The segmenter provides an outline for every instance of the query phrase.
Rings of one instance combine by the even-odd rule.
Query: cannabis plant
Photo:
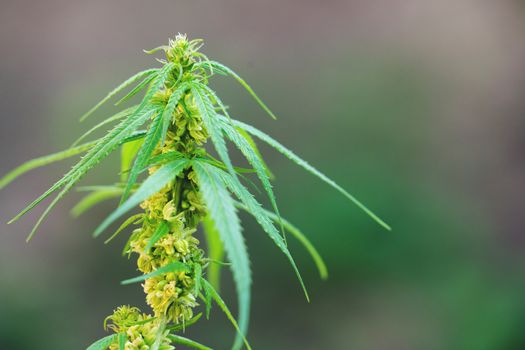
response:
[[[229,68],[208,58],[200,52],[202,40],[189,40],[183,35],[179,35],[167,45],[146,52],[150,55],[162,51],[166,57],[157,60],[162,66],[137,73],[117,87],[80,119],[85,119],[117,94],[128,91],[115,105],[121,105],[143,91],[140,103],[124,109],[91,128],[65,151],[32,160],[17,168],[0,180],[0,189],[27,170],[81,154],[80,160],[60,179],[9,222],[16,221],[52,194],[56,195],[37,222],[29,236],[28,241],[49,212],[87,173],[115,150],[121,149],[121,168],[119,180],[114,185],[78,188],[89,193],[72,209],[77,216],[99,202],[120,196],[120,204],[94,232],[97,237],[138,205],[141,211],[125,219],[108,241],[133,226],[122,254],[136,257],[140,276],[123,281],[122,284],[141,283],[151,312],[146,314],[133,306],[119,306],[104,322],[104,327],[114,333],[90,345],[88,349],[165,350],[174,349],[173,343],[200,349],[210,348],[182,336],[181,332],[200,319],[203,313],[208,317],[213,301],[225,313],[237,331],[233,349],[251,348],[246,338],[249,317],[251,276],[249,258],[237,211],[243,210],[251,214],[290,262],[307,299],[308,295],[295,262],[287,246],[285,230],[298,239],[313,256],[322,277],[327,277],[326,268],[318,253],[307,239],[297,228],[281,217],[271,185],[272,174],[263,160],[253,137],[271,146],[297,164],[340,192],[385,228],[389,227],[349,193],[267,134],[230,116],[226,106],[208,84],[208,80],[215,75],[231,76],[238,81],[270,116],[275,116],[242,78]],[[225,251],[235,284],[238,297],[238,317],[234,318],[218,292],[220,268],[223,258]],[[245,184],[253,185],[249,178],[250,172],[255,174],[271,204],[271,210],[264,209]],[[239,149],[251,168],[234,166],[228,152],[227,140]],[[116,124],[102,138],[84,142],[95,131],[112,123]],[[201,223],[207,243],[207,254],[194,234]],[[213,156],[205,146],[211,142],[217,157]],[[205,310],[196,312],[201,304]]]

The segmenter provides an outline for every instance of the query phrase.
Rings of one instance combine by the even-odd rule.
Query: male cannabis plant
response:
[[[307,293],[297,267],[287,247],[284,231],[288,231],[300,241],[313,256],[322,277],[327,277],[326,268],[320,256],[302,233],[280,216],[270,181],[272,176],[257,148],[252,136],[266,143],[343,194],[385,228],[390,229],[386,224],[346,191],[268,135],[251,126],[231,118],[224,104],[208,85],[208,79],[217,74],[231,76],[239,82],[272,118],[273,114],[246,83],[232,70],[200,53],[201,40],[188,41],[185,35],[178,35],[173,41],[146,53],[164,52],[165,58],[159,61],[163,67],[145,70],[134,75],[112,91],[81,119],[86,118],[103,104],[128,87],[135,86],[115,104],[120,105],[145,89],[145,93],[140,103],[125,109],[103,121],[89,130],[67,150],[30,161],[17,168],[0,180],[0,189],[28,170],[83,153],[82,158],[56,183],[10,221],[16,221],[53,193],[57,194],[35,225],[28,240],[49,212],[66,193],[74,187],[85,174],[116,149],[121,148],[121,168],[120,181],[113,185],[80,188],[91,192],[73,208],[73,214],[80,214],[99,202],[110,198],[121,197],[120,206],[96,229],[94,236],[99,235],[129,211],[139,205],[142,211],[126,219],[108,241],[131,225],[135,226],[123,250],[124,255],[136,254],[141,276],[127,280],[123,284],[141,282],[152,314],[143,313],[136,307],[120,306],[104,321],[104,327],[115,332],[93,344],[87,349],[163,350],[174,349],[173,344],[182,344],[199,349],[210,349],[179,334],[202,316],[194,311],[202,301],[207,317],[213,300],[222,309],[238,332],[233,349],[251,348],[246,339],[249,316],[251,278],[248,253],[245,245],[237,210],[244,210],[251,214],[290,262],[308,299]],[[218,293],[219,273],[224,248],[227,255],[238,294],[238,319],[234,318]],[[244,173],[255,173],[270,201],[273,210],[264,210],[241,180],[248,181]],[[234,167],[228,153],[226,140],[230,141],[243,153],[252,169]],[[117,123],[103,138],[79,144],[96,130],[111,123]],[[194,235],[200,222],[203,226],[208,248],[208,258]],[[219,158],[215,158],[203,147],[210,139]],[[139,176],[143,171],[149,175],[140,183]]]

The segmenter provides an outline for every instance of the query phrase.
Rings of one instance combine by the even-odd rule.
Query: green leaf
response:
[[[199,313],[190,319],[190,320],[182,322],[181,324],[175,324],[168,327],[167,326],[168,330],[173,331],[185,330],[188,327],[196,323],[202,316],[202,312],[200,313]]]
[[[228,108],[227,108],[219,97],[214,90],[211,89],[208,85],[201,83],[195,82],[194,84],[198,86],[209,98],[212,103],[213,104],[218,106],[218,110],[222,111],[226,117],[230,118],[230,117],[227,111]]]
[[[89,142],[63,151],[30,160],[19,166],[5,175],[0,179],[0,189],[4,188],[4,187],[10,183],[18,177],[28,172],[29,171],[39,167],[54,163],[85,152],[87,151],[96,145],[98,140]]]
[[[155,79],[155,76],[149,76],[145,78],[138,84],[127,94],[115,103],[115,107],[127,101],[134,96],[139,92],[142,90]]]
[[[140,213],[135,215],[134,215],[125,220],[121,225],[104,243],[106,244],[110,242],[113,239],[122,231],[130,225],[133,224],[137,224],[143,220],[145,214],[144,213]],[[129,244],[129,240],[126,245],[127,247]]]
[[[110,123],[129,116],[137,109],[138,105],[135,105],[119,112],[97,124],[82,135],[73,143],[71,147],[73,147],[89,136],[94,132],[101,128],[101,127]]]
[[[150,167],[166,163],[167,162],[182,158],[186,155],[182,153],[177,151],[168,151],[170,152],[163,153],[150,158],[146,166]]]
[[[222,261],[224,256],[224,247],[220,238],[220,235],[214,224],[212,220],[208,214],[202,221],[203,226],[207,244],[207,251],[209,259],[218,261]],[[220,280],[221,264],[209,264],[207,270],[207,275],[208,279],[212,285],[216,290],[220,290]]]
[[[147,134],[140,148],[137,153],[134,163],[129,173],[126,187],[122,196],[121,203],[122,203],[128,198],[131,191],[137,180],[140,170],[142,170],[146,164],[148,159],[160,140],[160,131],[162,120],[160,116],[157,116],[151,124]]]
[[[190,86],[186,83],[182,83],[172,92],[162,115],[162,120],[161,143],[164,144],[166,134],[170,124],[173,118],[173,114],[175,110],[177,105],[183,96],[186,91]]]
[[[156,68],[154,69],[148,69],[140,72],[134,75],[122,83],[117,87],[113,90],[103,99],[92,108],[79,119],[82,121],[84,120],[94,112],[101,106],[121,91],[138,80],[144,77],[155,73],[160,70]]]
[[[128,173],[132,165],[134,159],[137,153],[142,145],[144,141],[143,139],[139,139],[125,144],[121,147],[121,157],[120,176],[121,182],[126,183],[128,178]]]
[[[166,221],[160,221],[160,222],[145,248],[144,250],[147,254],[148,253],[155,243],[161,238],[169,232],[170,228]]]
[[[236,176],[234,168],[229,156],[225,141],[223,137],[223,131],[219,123],[219,117],[216,113],[212,103],[209,97],[200,85],[196,84],[191,84],[191,88],[198,110],[200,111],[203,122],[211,138],[215,148],[219,156],[226,166],[229,172],[235,177]]]
[[[212,350],[212,348],[203,345],[199,343],[184,337],[178,335],[172,334],[171,334],[167,337],[174,343],[179,344],[187,346],[191,348],[202,350]]]
[[[179,159],[163,166],[145,180],[133,195],[113,212],[109,217],[104,220],[94,233],[95,237],[99,235],[114,221],[128,211],[157,192],[159,191],[169,183],[174,180],[177,175],[181,173],[184,168],[189,164],[189,160],[185,159]]]
[[[271,171],[269,167],[266,163],[261,153],[260,152],[256,143],[253,139],[247,132],[240,128],[236,128],[236,129],[241,136],[247,141],[257,156],[264,167],[268,177],[272,180],[276,177],[275,176]]]
[[[119,333],[118,337],[119,349],[120,350],[125,350],[125,344],[127,340],[127,338],[126,333]]]
[[[147,132],[144,130],[138,130],[134,132],[129,136],[123,139],[119,144],[120,145],[124,145],[131,142],[144,138]]]
[[[205,292],[205,295],[203,299],[205,303],[205,305],[206,319],[209,320],[212,304],[211,294],[207,292]]]
[[[108,347],[113,343],[117,341],[118,334],[113,334],[108,336],[107,336],[98,340],[89,346],[86,350],[107,350]]]
[[[193,168],[199,181],[200,190],[201,194],[211,218],[220,234],[220,236],[229,259],[232,264],[231,267],[238,295],[239,309],[239,322],[241,333],[246,335],[247,331],[249,318],[251,275],[247,250],[241,231],[241,225],[232,199],[221,179],[214,170],[216,168],[207,163],[194,161]],[[240,337],[238,336],[233,347],[238,350],[242,344],[242,340],[239,344]]]
[[[194,293],[196,295],[198,295],[201,289],[202,271],[202,266],[198,263],[194,265],[194,284],[195,282]]]
[[[263,186],[270,200],[272,207],[276,214],[280,217],[280,214],[272,187],[265,164],[261,160],[260,154],[252,148],[252,146],[245,137],[241,136],[237,130],[224,118],[221,118],[221,126],[228,137],[237,147],[256,171],[257,175]],[[285,239],[283,224],[279,222],[283,239]],[[284,241],[285,245],[286,241]]]
[[[203,61],[202,64],[207,65],[221,74],[225,75],[229,75],[239,82],[248,92],[256,101],[268,114],[272,119],[277,119],[273,113],[266,105],[257,95],[249,85],[236,73],[228,67],[218,62],[214,61]]]
[[[112,129],[105,137],[101,138],[75,166],[49,189],[43,194],[31,203],[8,223],[11,223],[17,220],[54,192],[61,188],[62,190],[49,205],[37,221],[27,239],[28,242],[32,237],[41,223],[51,210],[66,193],[94,166],[106,157],[140,126],[150,115],[151,111],[146,111],[144,115],[136,112]]]
[[[281,153],[291,160],[335,189],[341,193],[356,205],[374,220],[386,229],[391,231],[391,227],[387,224],[351,194],[349,193],[332,180],[299,157],[294,153],[272,138],[268,135],[257,129],[240,121],[232,121],[235,125],[243,129],[252,135],[267,143]]]
[[[253,215],[256,220],[281,251],[285,254],[293,268],[304,292],[306,298],[309,302],[309,297],[302,278],[294,260],[289,251],[284,241],[268,216],[261,206],[252,195],[244,186],[237,184],[229,174],[216,167],[210,167],[210,171],[216,173],[217,175],[224,183],[241,201],[245,205],[248,212]]]
[[[177,261],[174,261],[150,273],[122,281],[121,284],[124,285],[141,282],[149,278],[150,278],[171,272],[190,272],[191,270],[189,266],[181,262]]]
[[[284,218],[281,218],[285,229],[288,232],[298,240],[305,248],[309,253],[314,261],[319,272],[321,279],[328,279],[328,271],[326,265],[321,256],[313,245],[303,233],[296,227]],[[265,209],[263,209],[267,216],[271,218],[274,222],[278,222],[279,218],[276,214],[269,211]],[[242,209],[247,211],[248,210],[246,206],[240,203],[236,203],[237,206]]]
[[[203,286],[206,293],[214,300],[230,321],[246,346],[248,350],[251,350],[251,347],[246,338],[240,327],[231,313],[227,306],[223,300],[217,292],[209,282],[203,279]]]
[[[122,191],[123,187],[118,184],[114,184],[116,185],[99,185],[83,186],[79,186],[76,188],[77,192],[84,192],[103,191],[112,191],[110,190],[117,191]]]
[[[78,217],[91,208],[100,202],[120,196],[122,193],[122,189],[113,189],[111,190],[106,190],[96,191],[91,193],[87,195],[80,201],[71,209],[71,213],[74,217]]]
[[[128,176],[128,180],[126,188],[122,197],[121,203],[125,201],[129,195],[131,188],[136,181],[139,171],[147,161],[147,159],[151,154],[151,152],[156,145],[160,137],[159,132],[159,123],[162,119],[158,118],[153,121],[153,122],[142,146],[138,153],[134,164]],[[139,110],[145,106],[149,102],[156,92],[160,90],[164,84],[171,70],[176,66],[173,62],[168,63],[162,68],[147,92],[142,102],[137,110]]]

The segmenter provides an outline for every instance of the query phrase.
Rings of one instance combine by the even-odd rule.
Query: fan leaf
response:
[[[93,147],[97,144],[98,140],[90,142],[74,147],[72,147],[66,150],[41,157],[28,161],[19,166],[11,171],[5,175],[0,179],[0,189],[4,188],[7,185],[13,181],[20,176],[36,168],[48,165],[74,156],[83,153],[87,151]]]
[[[121,284],[124,285],[141,282],[147,279],[154,277],[171,272],[190,272],[191,270],[189,266],[181,262],[177,261],[174,261],[150,273],[139,276],[129,279],[122,281]]]
[[[285,219],[281,218],[284,228],[288,232],[300,242],[304,247],[308,251],[315,263],[321,278],[326,280],[328,277],[328,271],[325,263],[321,256],[314,246],[304,234],[296,227],[291,223]],[[266,215],[278,224],[279,218],[276,214],[269,211],[265,209],[263,209]],[[236,206],[248,212],[248,208],[244,204],[237,202]]]
[[[233,123],[244,130],[268,144],[297,164],[329,185],[341,193],[379,224],[386,229],[390,231],[391,227],[380,218],[357,199],[336,183],[318,170],[302,159],[290,150],[277,141],[261,131],[249,125],[239,121],[234,120]]]
[[[256,220],[263,229],[285,255],[288,259],[294,270],[304,292],[306,299],[309,300],[308,294],[299,270],[284,241],[268,216],[261,206],[249,191],[243,186],[236,183],[229,174],[216,167],[208,166],[210,167],[210,171],[215,172],[216,176],[222,180],[225,186],[227,186],[241,201],[245,205],[248,212],[253,215]]]
[[[214,224],[212,220],[208,215],[202,221],[205,237],[206,237],[208,258],[211,260],[222,261],[224,254],[224,247],[220,238],[220,235]],[[208,280],[216,290],[220,291],[220,280],[221,264],[209,264],[207,271]]]
[[[117,94],[127,87],[132,84],[136,81],[142,78],[153,74],[159,71],[158,67],[153,69],[148,69],[137,73],[122,83],[109,93],[98,103],[81,117],[80,120],[83,121],[93,113],[101,106],[108,101]]]
[[[133,195],[115,210],[109,217],[104,220],[96,230],[94,234],[96,236],[100,235],[108,226],[125,213],[163,188],[176,178],[189,163],[189,160],[185,159],[179,159],[163,166],[145,180]]]
[[[118,340],[118,334],[113,334],[100,339],[95,342],[89,346],[86,350],[107,350],[108,347],[113,343]]]
[[[164,110],[162,116],[162,120],[161,143],[164,144],[166,134],[173,117],[173,114],[178,104],[186,91],[190,86],[186,83],[182,83],[172,92]]]
[[[230,262],[238,296],[240,333],[244,336],[247,332],[249,316],[251,277],[248,254],[244,240],[241,231],[241,227],[237,212],[232,199],[227,189],[214,169],[218,169],[211,165],[203,162],[193,161],[193,167],[199,181],[200,190],[210,216],[219,233]],[[242,339],[238,334],[234,345],[234,349],[240,349],[242,343]]]
[[[204,61],[200,63],[204,66],[206,66],[213,70],[215,70],[219,73],[223,75],[228,75],[234,78],[240,85],[244,87],[247,91],[271,118],[276,119],[278,118],[274,114],[258,96],[253,90],[246,82],[245,80],[241,78],[238,74],[228,67],[218,62],[214,61]]]
[[[157,116],[152,122],[144,140],[138,151],[134,162],[132,167],[127,176],[127,182],[126,187],[122,196],[121,203],[122,203],[128,198],[131,191],[137,180],[139,173],[145,166],[150,156],[157,145],[160,138],[160,131],[162,120],[160,116]]]
[[[118,197],[122,194],[122,189],[111,189],[109,190],[105,190],[95,191],[87,195],[80,201],[71,209],[71,213],[74,217],[78,217],[91,208],[101,202],[107,200]]]
[[[145,252],[148,253],[155,243],[165,235],[168,233],[170,228],[166,221],[161,221],[144,249]]]
[[[208,347],[190,339],[178,335],[172,334],[171,334],[167,337],[174,343],[184,345],[189,347],[192,348],[200,350],[212,350],[212,348]]]
[[[224,118],[220,118],[221,126],[227,136],[236,146],[246,158],[256,171],[257,175],[263,186],[270,200],[272,207],[276,214],[280,217],[280,214],[267,170],[266,166],[261,160],[260,154],[252,146],[248,140],[244,137],[228,122]],[[285,239],[283,224],[279,222],[281,230],[283,234],[283,239]]]
[[[75,146],[93,133],[98,130],[105,125],[106,125],[123,118],[131,115],[137,109],[138,105],[134,105],[134,106],[128,108],[117,113],[112,116],[107,118],[100,122],[83,134],[73,143],[71,147]]]
[[[247,350],[251,350],[251,347],[246,338],[245,334],[240,326],[236,321],[226,304],[223,300],[219,294],[207,280],[203,280],[203,284],[204,290],[207,295],[216,302],[219,307],[224,313],[237,331],[237,334],[241,337],[242,341],[246,346]],[[234,345],[234,349],[236,348]],[[240,347],[237,348],[240,349]]]
[[[11,223],[17,220],[58,189],[62,188],[62,190],[51,203],[40,217],[26,240],[30,240],[43,220],[51,210],[58,202],[89,170],[106,157],[140,126],[149,116],[151,111],[140,114],[136,112],[111,130],[106,136],[99,140],[95,146],[91,148],[88,152],[70,171],[43,194],[30,204],[8,223]]]

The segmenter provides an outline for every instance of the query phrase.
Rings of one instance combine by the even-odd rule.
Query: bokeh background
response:
[[[409,350],[413,349],[504,350],[525,349],[525,240],[523,235],[525,198],[525,2],[514,0],[382,0],[148,1],[0,0],[0,174],[33,157],[63,149],[97,118],[78,124],[78,117],[114,86],[134,72],[157,63],[140,50],[163,44],[178,32],[206,39],[205,53],[240,72],[280,118],[271,121],[238,85],[222,77],[211,82],[232,110],[232,115],[267,131],[351,191],[395,228],[387,233],[337,193],[266,147],[262,148],[276,177],[275,188],[283,215],[305,231],[323,255],[329,267],[330,279],[321,281],[309,256],[297,242],[289,240],[313,299],[308,305],[286,260],[249,217],[244,220],[254,273],[252,322],[249,337],[255,349],[304,349]],[[134,263],[118,255],[124,238],[109,245],[91,237],[92,230],[116,203],[108,203],[74,221],[67,212],[81,195],[75,192],[57,207],[29,245],[23,241],[41,208],[10,227],[4,223],[69,168],[71,161],[27,174],[0,193],[0,348],[7,350],[36,349],[82,349],[103,335],[102,321],[116,306],[125,303],[144,305],[140,287],[118,285],[120,280],[135,275]],[[217,349],[227,349],[235,332],[217,308],[210,319],[187,331],[188,335]],[[111,158],[82,182],[101,185],[115,180],[116,158]],[[224,298],[236,309],[231,279],[226,271],[223,283]]]

